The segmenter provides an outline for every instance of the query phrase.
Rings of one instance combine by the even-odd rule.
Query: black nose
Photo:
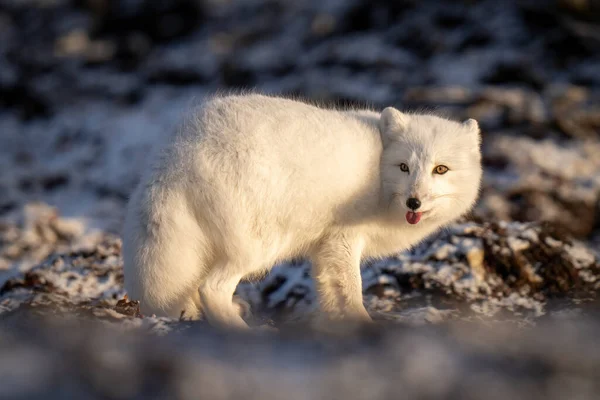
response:
[[[419,199],[412,197],[406,201],[406,203],[407,207],[413,210],[417,210],[421,205],[421,203]]]

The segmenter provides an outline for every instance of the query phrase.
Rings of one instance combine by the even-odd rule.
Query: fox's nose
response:
[[[419,199],[412,197],[406,201],[406,206],[414,211],[415,210],[417,210],[421,205],[421,203]]]

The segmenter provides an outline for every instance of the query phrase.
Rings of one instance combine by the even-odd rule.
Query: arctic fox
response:
[[[125,286],[130,298],[140,300],[142,313],[195,319],[203,315],[212,325],[248,328],[232,299],[237,284],[242,278],[262,273],[278,262],[297,257],[309,257],[321,309],[326,318],[369,321],[370,317],[363,305],[360,263],[363,258],[386,256],[409,247],[470,210],[477,199],[482,174],[478,123],[472,119],[459,123],[431,115],[405,114],[389,106],[380,113],[368,110],[331,110],[288,99],[252,94],[209,98],[193,115],[158,151],[129,202],[123,237]]]

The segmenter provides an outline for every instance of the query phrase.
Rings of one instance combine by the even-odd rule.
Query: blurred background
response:
[[[593,0],[364,1],[360,0],[183,0],[161,1],[135,0],[0,0],[0,218],[37,199],[57,207],[64,216],[83,217],[107,230],[118,232],[125,202],[154,138],[173,128],[183,112],[208,93],[245,89],[296,96],[338,105],[367,105],[378,109],[390,105],[409,110],[435,110],[454,118],[477,118],[484,133],[485,177],[482,198],[474,216],[486,219],[554,221],[576,237],[598,243],[598,210],[600,183],[600,2]]]
[[[331,398],[397,398],[399,386],[407,398],[528,399],[598,398],[600,357],[596,340],[600,331],[596,297],[600,285],[600,65],[600,0],[189,0],[0,0],[0,363],[0,398],[26,394],[33,398],[45,398],[45,391],[61,386],[63,396],[78,394],[105,398],[158,397],[197,398],[204,388],[215,398]],[[386,261],[370,264],[363,274],[368,309],[404,323],[393,332],[366,335],[348,343],[328,343],[330,352],[319,358],[324,346],[300,341],[252,341],[247,354],[237,338],[214,336],[203,326],[140,315],[136,305],[123,299],[119,233],[126,204],[154,139],[174,129],[181,117],[207,94],[244,90],[295,96],[338,106],[396,107],[403,110],[432,111],[457,119],[476,118],[482,129],[485,173],[480,201],[466,221],[417,248]],[[315,299],[306,263],[278,266],[263,282],[238,288],[238,294],[255,310],[305,310]],[[129,329],[163,333],[185,331],[178,351],[162,348],[147,338],[141,341],[81,328],[38,330],[14,321],[30,309],[88,317]],[[478,322],[484,317],[503,322],[502,328],[431,331],[401,327],[457,320]],[[548,327],[522,332],[552,314]],[[243,385],[230,384],[242,371],[248,379]],[[366,343],[374,343],[370,353],[353,354]],[[244,353],[252,361],[238,365],[234,356]],[[591,326],[579,319],[582,314],[593,315]],[[329,360],[329,375],[321,376],[324,360]],[[593,313],[581,305],[586,302],[595,306]],[[231,348],[228,358],[218,351]],[[279,378],[264,385],[267,376]]]

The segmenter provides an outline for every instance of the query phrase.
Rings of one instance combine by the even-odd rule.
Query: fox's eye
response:
[[[405,163],[401,163],[400,165],[399,163],[399,166],[401,170],[401,171],[409,173],[407,172],[409,172],[409,168],[408,167]]]
[[[442,175],[446,173],[450,169],[446,166],[444,165],[439,165],[434,168],[434,173],[437,174]]]

